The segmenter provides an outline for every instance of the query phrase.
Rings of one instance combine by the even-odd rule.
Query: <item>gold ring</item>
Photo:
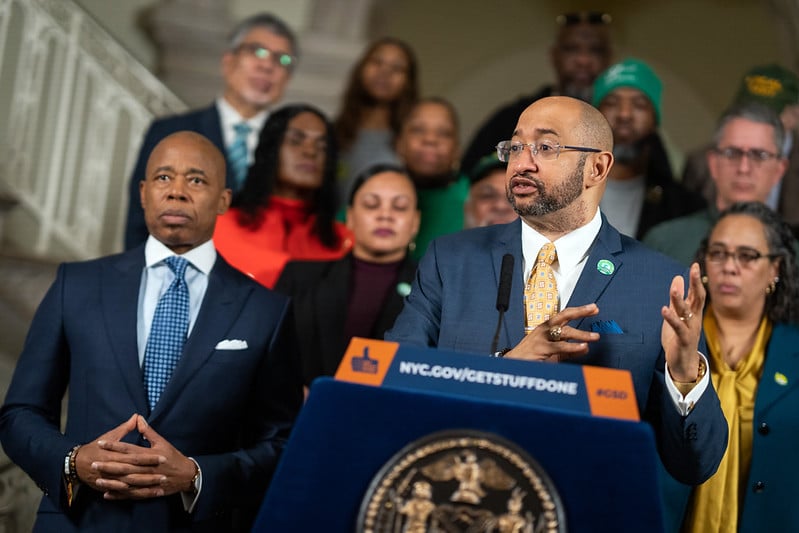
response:
[[[562,327],[560,326],[554,326],[549,329],[548,333],[550,341],[557,342],[561,340]]]
[[[692,318],[695,315],[691,312],[688,312],[690,313],[686,316],[683,316],[679,317],[680,320],[684,322]]]

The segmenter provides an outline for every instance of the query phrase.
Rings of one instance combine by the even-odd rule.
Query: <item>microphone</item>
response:
[[[514,258],[512,254],[505,254],[502,259],[500,277],[497,294],[496,308],[499,313],[498,321],[491,347],[491,354],[497,356],[497,348],[501,326],[505,311],[509,309],[509,302],[513,276]]]

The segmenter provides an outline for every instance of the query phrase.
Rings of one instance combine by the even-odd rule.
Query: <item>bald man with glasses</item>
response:
[[[434,239],[420,263],[409,297],[386,339],[406,344],[527,360],[585,364],[630,370],[641,414],[652,425],[664,467],[679,481],[695,486],[713,475],[726,449],[727,425],[707,371],[707,363],[699,349],[705,293],[696,263],[685,282],[686,269],[614,229],[599,208],[613,160],[613,134],[607,121],[597,109],[575,98],[550,96],[533,103],[520,116],[510,139],[497,144],[498,159],[506,162],[506,196],[520,218],[513,222],[472,229]],[[508,264],[512,265],[509,306],[493,352],[498,285]]]

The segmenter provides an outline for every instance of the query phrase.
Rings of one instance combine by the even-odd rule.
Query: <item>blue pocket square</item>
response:
[[[609,334],[623,334],[623,331],[620,327],[615,321],[611,320],[604,320],[602,321],[596,321],[591,324],[591,331],[593,332]]]

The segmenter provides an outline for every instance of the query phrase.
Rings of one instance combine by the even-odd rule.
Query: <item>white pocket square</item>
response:
[[[216,345],[215,350],[243,350],[248,348],[247,340],[231,339],[226,339],[221,341]]]

